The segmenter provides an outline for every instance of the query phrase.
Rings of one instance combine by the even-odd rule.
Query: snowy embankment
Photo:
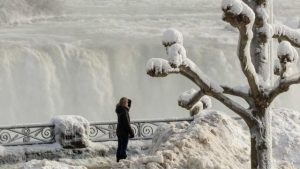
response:
[[[141,169],[145,168],[150,169],[158,169],[162,168],[171,169],[175,168],[184,169],[239,169],[241,168],[246,169],[250,168],[249,153],[250,155],[250,140],[248,132],[244,124],[240,121],[236,121],[224,114],[216,111],[203,111],[191,124],[187,123],[181,123],[164,125],[159,128],[155,134],[151,145],[146,152],[142,152],[138,155],[133,155],[128,159],[116,164],[114,155],[107,157],[98,157],[82,160],[60,159],[60,163],[48,161],[40,161],[34,160],[23,164],[21,168],[35,168],[34,166],[53,168],[61,167],[62,168],[87,168],[122,168]],[[274,109],[273,122],[273,146],[274,168],[285,169],[295,169],[300,167],[300,113],[294,111],[282,109]]]

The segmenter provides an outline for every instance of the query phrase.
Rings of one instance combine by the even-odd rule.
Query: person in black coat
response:
[[[116,157],[117,158],[117,162],[122,159],[126,159],[127,158],[126,149],[127,151],[128,140],[129,138],[133,138],[134,137],[134,133],[130,125],[129,109],[130,109],[131,104],[131,100],[125,97],[122,97],[119,102],[116,106],[116,111],[118,118],[117,130],[116,132],[118,139],[118,145]]]

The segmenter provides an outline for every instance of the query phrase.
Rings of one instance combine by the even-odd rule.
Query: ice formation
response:
[[[89,146],[90,142],[89,137],[90,129],[89,125],[89,121],[84,118],[80,116],[70,115],[62,115],[52,118],[51,122],[54,124],[55,128],[55,137],[56,141],[60,143],[63,147],[77,148],[81,148]]]

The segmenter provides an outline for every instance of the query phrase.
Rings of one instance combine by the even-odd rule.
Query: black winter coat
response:
[[[129,113],[128,115],[129,109],[126,107],[117,105],[116,110],[115,110],[118,116],[117,132],[117,136],[120,137],[129,137],[131,134],[133,137],[134,133],[130,125],[130,120]]]

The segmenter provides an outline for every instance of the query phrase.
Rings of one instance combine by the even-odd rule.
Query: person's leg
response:
[[[117,162],[119,162],[119,160],[120,160],[122,156],[121,152],[122,144],[122,139],[118,137],[118,142],[117,153],[116,154]]]
[[[122,137],[121,151],[120,149],[121,153],[121,157],[122,159],[126,159],[127,157],[126,151],[127,149],[128,141],[128,137],[124,137],[123,139]]]

